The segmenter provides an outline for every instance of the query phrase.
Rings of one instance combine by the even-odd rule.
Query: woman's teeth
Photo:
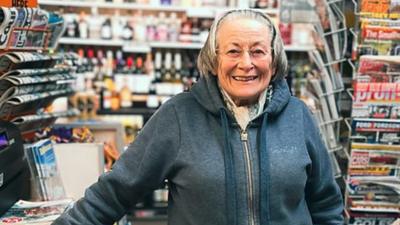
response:
[[[233,76],[233,79],[237,81],[250,81],[254,80],[259,76]]]

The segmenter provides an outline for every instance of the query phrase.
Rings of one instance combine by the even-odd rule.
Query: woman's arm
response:
[[[333,176],[329,155],[326,147],[322,140],[319,130],[308,108],[304,107],[303,113],[304,117],[304,126],[306,143],[312,163],[308,170],[308,178],[305,191],[307,204],[312,217],[313,223],[315,225],[338,225],[344,223],[342,214],[343,212],[343,199],[339,188]]]
[[[74,207],[59,217],[52,225],[62,225],[83,224],[87,225],[96,224],[100,225],[111,224],[118,220],[125,214],[147,193],[159,187],[171,171],[179,150],[180,140],[180,131],[176,113],[173,104],[165,103],[146,124],[135,140],[121,156],[114,165],[111,171],[106,173],[99,178],[98,182],[87,189],[83,198],[76,202]]]

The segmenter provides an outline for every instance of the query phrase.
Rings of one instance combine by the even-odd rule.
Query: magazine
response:
[[[35,175],[37,174],[38,176],[34,178],[38,181],[39,187],[35,187],[42,193],[41,199],[46,201],[51,200],[57,200],[65,198],[65,193],[59,173],[57,166],[53,145],[50,139],[44,139],[32,144],[26,144],[24,147],[26,152],[32,152],[25,154],[29,157],[33,157],[33,160],[28,158],[28,163],[34,162],[35,164],[29,167],[35,171],[31,171],[31,174]]]
[[[352,132],[351,139],[356,142],[375,144],[400,145],[400,120],[386,119],[364,118],[354,118],[352,122]]]
[[[362,0],[360,6],[360,14],[364,16],[367,16],[377,18],[400,18],[400,15],[399,2],[395,0]]]
[[[399,213],[395,213],[381,212],[383,213],[375,212],[367,212],[369,213],[363,212],[350,212],[349,215],[349,220],[348,225],[374,225],[372,224],[379,225],[394,225],[393,222],[399,217]]]

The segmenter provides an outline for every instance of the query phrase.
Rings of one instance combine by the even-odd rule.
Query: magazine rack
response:
[[[319,101],[321,108],[319,115],[316,115],[317,119],[330,154],[335,177],[343,179],[343,175],[336,157],[336,153],[344,151],[343,145],[339,142],[340,129],[343,118],[339,115],[340,109],[338,102],[341,98],[341,94],[345,90],[342,78],[343,65],[348,61],[346,56],[347,40],[347,29],[345,16],[343,12],[345,0],[329,0],[327,1],[321,1],[326,12],[327,16],[318,15],[319,19],[314,22],[314,29],[320,38],[321,45],[318,49],[322,49],[308,52],[309,56],[316,65],[320,73],[319,79],[310,79],[310,82],[315,92],[315,96]]]
[[[348,61],[353,71],[352,79],[354,88],[348,88],[346,91],[353,101],[351,117],[344,120],[348,130],[349,147],[346,153],[349,158],[345,197],[346,215],[349,224],[367,223],[372,224],[392,224],[400,215],[400,203],[394,199],[399,199],[398,190],[400,186],[399,173],[400,153],[400,113],[393,114],[393,108],[400,109],[400,103],[397,97],[393,101],[390,97],[384,99],[385,94],[392,94],[394,76],[400,77],[399,62],[395,59],[399,57],[400,43],[394,39],[382,41],[381,36],[371,37],[365,36],[365,31],[372,28],[376,31],[385,33],[389,27],[389,32],[400,33],[398,29],[392,31],[389,24],[399,22],[400,14],[395,4],[391,5],[391,1],[379,1],[365,0],[361,1],[351,0],[354,5],[355,23],[355,29],[350,30],[354,39],[352,58],[355,63]],[[373,96],[379,96],[379,101]],[[395,90],[397,96],[399,92]]]

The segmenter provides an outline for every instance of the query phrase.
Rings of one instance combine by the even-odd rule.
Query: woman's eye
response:
[[[264,50],[260,49],[254,49],[256,50],[252,50],[252,55],[257,56],[262,56],[266,54],[266,52]]]
[[[231,49],[227,51],[227,54],[230,56],[236,56],[240,55],[240,51],[236,49]]]

